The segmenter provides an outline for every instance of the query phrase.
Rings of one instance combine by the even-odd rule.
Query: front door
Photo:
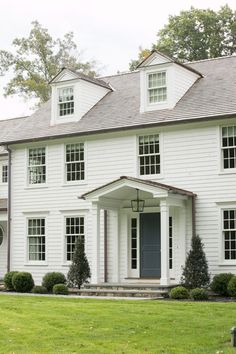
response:
[[[161,244],[160,237],[160,213],[144,213],[140,215],[140,276],[144,278],[161,278],[161,255],[160,248]]]

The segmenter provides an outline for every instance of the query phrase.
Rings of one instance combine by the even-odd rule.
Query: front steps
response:
[[[101,284],[85,284],[80,290],[76,290],[76,294],[83,296],[93,296],[97,297],[102,296],[102,297],[106,296],[111,297],[127,297],[144,298],[161,299],[167,297],[169,290],[175,285],[169,286],[162,286],[158,284],[120,284],[105,283]]]

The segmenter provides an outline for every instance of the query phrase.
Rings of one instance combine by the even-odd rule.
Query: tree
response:
[[[130,71],[131,71],[135,70],[139,63],[145,59],[151,52],[151,50],[147,49],[143,49],[140,45],[139,50],[138,58],[137,60],[133,60],[129,63],[129,67]]]
[[[48,82],[59,72],[62,67],[67,67],[71,69],[78,70],[88,75],[95,76],[95,62],[87,62],[83,63],[79,60],[79,56],[76,43],[74,41],[74,36],[72,32],[66,33],[63,39],[53,39],[46,29],[41,26],[37,21],[34,21],[28,38],[16,38],[13,42],[14,52],[0,50],[0,75],[3,75],[10,71],[13,71],[13,78],[9,81],[4,89],[4,96],[18,94],[27,99],[32,98],[38,99],[39,104],[47,101],[50,97],[50,89]]]
[[[152,49],[156,49],[163,53],[179,60],[183,62],[197,60],[219,57],[227,55],[231,55],[236,53],[236,11],[234,11],[227,5],[225,5],[217,12],[210,9],[197,9],[193,7],[188,11],[181,11],[179,15],[173,16],[169,16],[169,21],[157,34],[157,42],[152,45]]]
[[[208,270],[208,265],[203,247],[203,244],[199,236],[193,236],[191,243],[191,249],[188,254],[186,260],[182,275],[181,282],[184,285],[188,288],[195,288],[208,286],[210,281],[210,276]]]
[[[73,287],[77,287],[80,289],[81,285],[85,283],[91,276],[89,264],[85,253],[84,246],[84,241],[79,237],[78,236],[75,246],[72,263],[69,270],[67,277],[69,285],[69,286]]]

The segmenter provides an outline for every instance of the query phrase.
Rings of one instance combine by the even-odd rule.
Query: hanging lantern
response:
[[[131,200],[131,205],[133,213],[134,212],[143,212],[145,203],[145,201],[141,199],[139,199],[139,189],[137,189],[137,198],[133,200]]]

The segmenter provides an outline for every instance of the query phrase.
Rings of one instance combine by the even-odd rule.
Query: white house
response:
[[[211,274],[223,272],[236,272],[236,62],[236,56],[194,62],[183,65],[155,51],[140,64],[137,71],[94,80],[65,68],[52,80],[52,99],[31,116],[12,120],[0,121],[0,144],[3,148],[0,157],[0,278],[8,270],[23,270],[32,272],[36,283],[40,283],[42,276],[49,271],[60,271],[66,274],[72,257],[74,244],[77,237],[84,239],[86,253],[91,267],[92,283],[125,283],[152,282],[167,285],[179,282],[186,254],[189,249],[192,235],[198,233],[203,240]],[[7,177],[9,182],[7,191]]]

